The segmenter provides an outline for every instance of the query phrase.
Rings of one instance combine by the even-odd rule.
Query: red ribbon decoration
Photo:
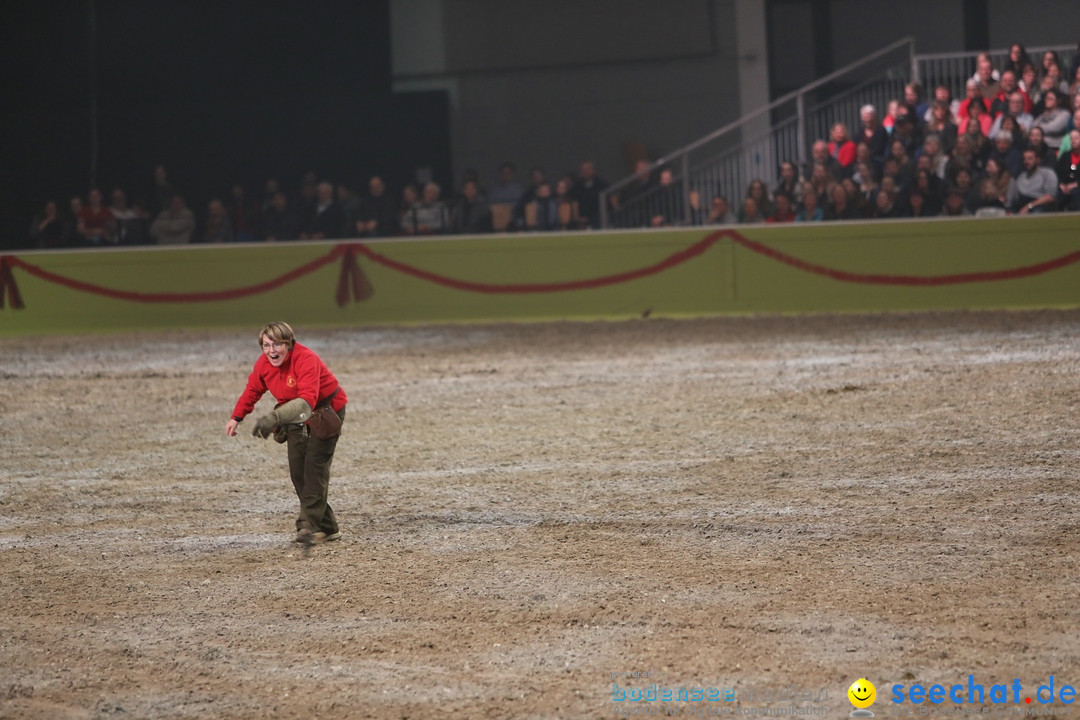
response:
[[[453,278],[395,260],[360,243],[336,245],[324,255],[274,278],[253,285],[211,292],[191,292],[151,293],[113,289],[58,275],[11,255],[0,256],[0,309],[5,308],[5,295],[12,308],[22,310],[25,306],[12,272],[16,266],[36,277],[71,289],[117,299],[138,302],[209,302],[229,300],[268,292],[319,269],[340,257],[342,261],[335,298],[338,305],[344,307],[352,296],[353,302],[361,302],[373,297],[374,287],[357,261],[357,254],[396,272],[458,290],[489,294],[518,294],[558,292],[591,289],[631,281],[659,273],[697,257],[724,238],[750,251],[797,269],[841,282],[924,287],[1009,280],[1038,275],[1080,262],[1080,250],[1039,263],[1002,270],[929,276],[893,275],[858,273],[818,265],[747,238],[735,230],[723,229],[711,233],[695,243],[651,265],[615,274],[577,280],[544,283],[496,284]]]
[[[337,306],[344,307],[348,302],[350,291],[354,302],[366,301],[372,297],[374,293],[373,286],[356,261],[356,245],[349,245],[343,255],[336,296]]]
[[[13,309],[22,310],[25,306],[13,275],[11,267],[13,258],[9,256],[0,256],[0,309],[5,308],[5,294]]]

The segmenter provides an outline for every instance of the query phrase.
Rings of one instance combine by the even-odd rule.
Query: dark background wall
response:
[[[446,93],[436,91],[390,94],[389,0],[326,0],[316,3],[276,3],[257,0],[200,1],[184,0],[69,0],[45,3],[5,3],[0,11],[0,51],[4,68],[2,126],[5,190],[0,195],[0,219],[4,247],[23,245],[32,215],[51,197],[65,206],[71,195],[84,195],[93,182],[105,190],[123,186],[132,197],[148,196],[155,164],[165,164],[171,179],[198,215],[210,198],[224,196],[235,181],[260,194],[267,177],[276,176],[287,189],[295,189],[303,172],[313,170],[322,178],[362,187],[372,172],[383,172],[396,184],[411,176],[417,166],[430,166],[437,177],[450,178],[450,153]]]
[[[746,48],[749,32],[740,32],[736,0],[436,0],[395,0],[392,6],[394,84],[397,89],[442,88],[450,95],[454,170],[458,177],[468,168],[476,170],[484,184],[496,181],[498,165],[506,159],[517,163],[519,180],[527,181],[531,167],[543,167],[551,178],[577,168],[582,160],[595,160],[601,175],[610,182],[622,178],[640,157],[654,159],[740,116],[740,78],[746,63],[764,63],[763,53],[755,57]]]

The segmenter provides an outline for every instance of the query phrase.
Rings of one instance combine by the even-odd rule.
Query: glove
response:
[[[254,425],[252,435],[264,439],[270,436],[278,426],[293,423],[300,423],[306,421],[311,415],[311,407],[303,398],[297,398],[284,403],[273,411],[260,417]]]
[[[279,424],[275,413],[271,412],[258,418],[254,425],[252,433],[253,436],[265,439],[272,433]]]

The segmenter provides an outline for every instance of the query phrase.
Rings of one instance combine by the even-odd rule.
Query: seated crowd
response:
[[[784,161],[779,168],[779,182],[770,190],[764,180],[752,180],[744,196],[733,203],[717,188],[692,187],[684,194],[669,168],[652,169],[644,162],[617,199],[619,226],[758,223],[939,216],[1024,214],[1057,211],[1080,211],[1080,54],[1067,74],[1057,53],[1046,52],[1036,68],[1020,44],[1013,44],[1005,68],[995,68],[987,54],[979,55],[976,74],[966,82],[964,99],[954,98],[948,86],[935,87],[932,98],[924,99],[921,86],[907,84],[903,99],[889,101],[883,117],[873,105],[862,106],[857,130],[852,134],[844,122],[834,123],[829,137],[814,141],[806,162]]]
[[[607,198],[615,225],[623,227],[755,223],[940,216],[1020,214],[1080,210],[1080,53],[1067,73],[1059,56],[1048,51],[1034,64],[1020,44],[1013,44],[1003,68],[995,68],[988,54],[980,55],[962,98],[954,98],[949,87],[939,85],[928,99],[917,84],[908,84],[903,99],[890,101],[883,116],[871,105],[862,106],[856,133],[838,121],[827,138],[812,142],[811,157],[801,164],[786,160],[779,169],[779,183],[770,190],[762,179],[751,182],[744,197],[733,205],[721,192],[700,187],[685,193],[671,170],[640,161],[632,182]],[[124,189],[114,188],[107,202],[98,188],[62,207],[50,200],[31,222],[30,245],[41,248],[89,246],[380,237],[456,233],[570,230],[600,227],[603,192],[608,188],[590,160],[551,183],[542,169],[534,169],[527,188],[516,179],[513,163],[502,164],[496,185],[485,190],[474,171],[467,171],[456,193],[445,193],[437,183],[409,184],[396,193],[376,174],[362,196],[308,172],[296,196],[290,197],[274,178],[267,181],[262,198],[250,198],[242,185],[234,185],[226,199],[212,199],[198,219],[160,166],[155,169],[153,191],[131,203]]]
[[[66,208],[51,200],[33,220],[30,230],[31,247],[45,248],[110,246],[121,245],[204,243],[382,237],[455,233],[574,230],[600,227],[600,194],[607,188],[591,161],[584,161],[577,174],[567,173],[552,184],[541,169],[535,169],[528,187],[518,181],[513,163],[502,164],[497,184],[485,192],[480,186],[475,172],[467,171],[457,193],[446,195],[437,183],[408,184],[398,193],[391,192],[380,175],[370,177],[366,194],[358,195],[344,185],[319,179],[312,171],[305,175],[295,196],[288,195],[275,178],[268,179],[262,198],[251,198],[240,183],[233,186],[227,198],[211,200],[198,218],[169,180],[164,166],[155,168],[153,189],[143,198],[130,203],[124,189],[114,188],[107,203],[102,191],[92,188],[86,198],[74,197]]]

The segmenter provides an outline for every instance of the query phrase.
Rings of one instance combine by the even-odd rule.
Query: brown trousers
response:
[[[329,535],[340,531],[333,509],[327,501],[331,468],[338,437],[321,440],[311,435],[306,425],[297,424],[288,426],[287,441],[290,476],[300,503],[300,510],[296,522],[297,531],[306,528],[313,532],[323,532]],[[345,407],[337,414],[344,420]]]

